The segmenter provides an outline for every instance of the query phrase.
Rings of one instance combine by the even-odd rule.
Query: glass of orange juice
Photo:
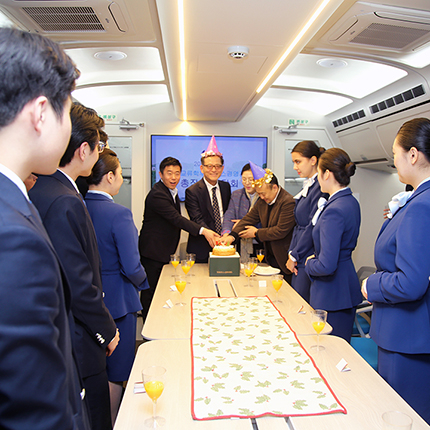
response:
[[[175,273],[172,276],[174,277],[176,275],[177,271],[176,269],[180,262],[180,259],[178,255],[174,254],[170,255],[170,262],[175,269]]]
[[[144,423],[146,427],[155,428],[162,427],[165,423],[165,418],[156,415],[156,406],[158,398],[160,397],[164,389],[165,378],[166,368],[159,366],[150,366],[152,367],[145,368],[142,372],[143,381],[145,390],[147,394],[153,403],[153,412],[151,418],[146,419]]]
[[[276,298],[274,301],[274,303],[282,303],[278,296],[278,292],[281,287],[283,283],[283,275],[280,275],[278,274],[273,276],[271,281],[274,288],[276,292]]]
[[[250,287],[251,287],[250,282],[250,278],[253,273],[255,269],[254,265],[254,261],[251,259],[249,259],[244,265],[244,272],[247,278],[248,278],[248,282],[247,286]]]
[[[256,256],[259,262],[261,263],[263,261],[264,257],[264,249],[258,249],[256,253]]]
[[[315,345],[311,346],[311,349],[316,351],[325,350],[324,346],[321,346],[319,342],[319,336],[321,332],[324,328],[327,321],[327,311],[319,309],[313,309],[315,310],[311,310],[311,319],[312,325],[317,334],[317,345]]]
[[[188,260],[191,268],[192,268],[195,263],[196,257],[197,256],[193,253],[190,253],[186,254],[186,260]],[[190,276],[196,276],[192,273],[190,273]]]
[[[175,277],[175,285],[177,289],[180,294],[181,300],[180,302],[176,303],[176,305],[183,306],[187,304],[182,301],[182,294],[185,288],[187,283],[186,278],[187,277],[183,275],[179,275]]]
[[[187,282],[190,283],[191,283],[189,279],[189,274],[188,274],[192,266],[190,260],[184,259],[186,260],[181,260],[181,267],[183,271],[187,278]]]

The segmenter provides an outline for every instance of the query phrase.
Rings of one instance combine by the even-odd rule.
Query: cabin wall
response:
[[[121,131],[117,125],[106,124],[106,131],[111,136],[133,136],[132,179],[132,210],[136,227],[140,230],[143,216],[144,200],[150,189],[150,134],[162,134],[247,135],[267,136],[269,141],[268,154],[268,166],[272,168],[279,178],[284,178],[284,162],[286,158],[285,135],[280,136],[279,132],[273,129],[273,125],[288,126],[288,120],[302,114],[295,112],[291,115],[256,106],[242,121],[230,123],[206,122],[184,122],[177,119],[170,104],[161,104],[117,113],[118,118],[125,118],[132,123],[145,123],[144,127],[131,131]],[[352,179],[351,187],[360,200],[362,215],[362,226],[358,245],[353,257],[357,269],[363,265],[373,265],[373,246],[383,220],[382,215],[383,209],[392,196],[402,190],[402,185],[398,182],[397,175],[362,168],[358,168],[356,174]],[[320,139],[323,135],[325,140],[322,144],[326,147],[341,146],[340,142],[332,128],[326,125],[324,118],[305,113],[312,127],[302,129],[293,137],[299,139]],[[187,241],[187,233],[182,232],[181,242]]]

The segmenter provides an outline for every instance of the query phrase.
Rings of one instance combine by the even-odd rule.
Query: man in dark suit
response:
[[[222,229],[223,215],[227,210],[231,195],[231,188],[229,183],[224,181],[218,181],[224,169],[224,160],[217,147],[214,136],[212,138],[206,151],[202,153],[200,169],[204,177],[199,181],[186,189],[185,203],[190,219],[198,224],[221,234]],[[208,261],[209,253],[213,247],[200,236],[190,236],[188,240],[187,252],[196,254],[196,263],[204,263]]]
[[[180,239],[181,228],[194,236],[202,235],[212,248],[215,244],[215,240],[220,235],[182,216],[176,187],[179,182],[182,169],[181,163],[173,157],[167,157],[160,164],[159,172],[160,180],[152,188],[145,200],[144,218],[139,238],[139,248],[142,264],[145,268],[150,286],[149,290],[141,291],[142,316],[146,318],[163,265],[168,264],[170,260],[170,255],[175,253]]]
[[[273,267],[280,269],[286,281],[291,283],[292,274],[286,268],[285,264],[288,259],[288,252],[295,223],[294,214],[295,201],[292,195],[279,186],[276,176],[267,168],[267,172],[262,169],[256,171],[255,166],[252,162],[251,167],[253,172],[255,188],[259,196],[258,200],[251,210],[242,219],[236,226],[227,238],[231,241],[241,238],[255,238],[264,243],[266,261]],[[260,222],[261,228],[254,227]]]
[[[75,322],[75,343],[82,376],[85,384],[93,429],[107,430],[112,428],[111,419],[108,383],[106,371],[106,356],[112,353],[118,342],[119,336],[114,322],[103,302],[101,278],[101,266],[96,237],[90,216],[74,182],[78,176],[89,176],[93,166],[98,159],[99,143],[99,128],[103,125],[103,121],[94,110],[75,103],[71,110],[72,132],[68,147],[61,160],[59,169],[53,174],[48,176],[40,175],[37,182],[30,192],[30,197],[38,209],[46,229],[63,265],[71,287],[72,311]]]
[[[24,182],[31,172],[50,174],[54,172],[70,138],[70,95],[79,74],[70,58],[53,42],[38,35],[2,27],[0,31],[0,271],[0,400],[0,429],[58,430],[91,429],[83,400],[84,394],[78,374],[78,368],[72,352],[70,300],[70,291],[55,251],[37,212],[29,200]]]

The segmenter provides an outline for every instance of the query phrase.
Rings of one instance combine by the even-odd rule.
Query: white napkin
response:
[[[408,200],[411,196],[413,192],[414,191],[404,191],[392,197],[392,199],[388,204],[390,211],[387,215],[387,216],[390,220],[398,210],[405,205]]]

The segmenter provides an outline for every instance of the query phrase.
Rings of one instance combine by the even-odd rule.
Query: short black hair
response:
[[[75,87],[75,80],[79,77],[80,73],[73,62],[57,44],[48,38],[39,35],[10,28],[0,28],[0,127],[4,127],[12,123],[27,103],[41,96],[46,96],[55,113],[61,118],[65,103]]]
[[[160,172],[163,174],[166,167],[169,166],[179,166],[180,168],[181,173],[182,171],[182,166],[179,160],[175,158],[171,157],[167,157],[161,161],[159,168],[159,172]]]
[[[84,142],[88,142],[89,146],[93,152],[99,141],[99,132],[102,127],[104,127],[104,120],[98,116],[97,112],[93,109],[86,107],[79,103],[76,102],[72,104],[70,114],[72,126],[71,137],[67,148],[63,156],[60,161],[60,167],[64,167],[71,162],[76,151]]]

